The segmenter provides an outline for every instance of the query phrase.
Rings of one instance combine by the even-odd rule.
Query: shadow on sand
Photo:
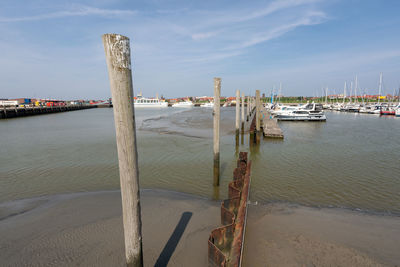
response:
[[[183,212],[181,217],[176,227],[161,253],[154,266],[157,267],[162,267],[167,266],[168,263],[180,240],[191,218],[193,213],[191,212]]]

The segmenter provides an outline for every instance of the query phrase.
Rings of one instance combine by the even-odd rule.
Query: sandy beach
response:
[[[243,266],[397,266],[400,262],[400,255],[398,251],[400,244],[400,217],[378,216],[340,209],[319,209],[285,204],[255,205],[250,203],[246,235]],[[101,192],[68,194],[35,198],[0,204],[0,266],[124,266],[124,249],[119,191],[103,191]],[[145,266],[207,266],[207,241],[210,231],[214,228],[220,226],[220,202],[181,193],[159,190],[141,190],[144,257]]]
[[[124,247],[120,195],[119,191],[82,193],[39,198],[0,205],[0,240],[0,266],[124,266]],[[174,192],[155,190],[142,190],[141,195],[143,232],[144,266],[177,266],[207,266],[207,243],[209,232],[219,224],[219,202],[215,202],[202,198]]]
[[[400,266],[400,218],[391,216],[380,216],[342,209],[324,208],[320,209],[287,204],[274,204],[262,205],[249,205],[243,266],[384,266]]]

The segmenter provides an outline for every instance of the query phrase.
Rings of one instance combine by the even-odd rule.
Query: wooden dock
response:
[[[46,114],[64,112],[79,110],[95,108],[102,106],[107,107],[112,107],[109,105],[70,105],[66,106],[54,106],[46,107],[48,106],[38,107],[0,107],[0,119],[7,119],[11,118],[29,116]]]
[[[263,121],[262,125],[264,137],[269,138],[278,138],[283,139],[284,137],[283,133],[278,124],[276,119],[271,118],[271,114],[269,113],[263,108],[262,111],[262,121]]]

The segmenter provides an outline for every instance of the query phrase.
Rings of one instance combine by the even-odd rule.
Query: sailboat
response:
[[[372,114],[380,114],[382,107],[380,104],[381,93],[382,89],[383,75],[384,74],[380,73],[379,88],[378,98],[378,102],[377,105],[373,106],[373,107],[369,113]]]
[[[323,109],[330,109],[331,107],[330,103],[329,105],[328,102],[328,87],[326,87],[325,92],[325,103],[323,105]]]
[[[354,103],[350,104],[347,109],[350,112],[359,112],[360,106],[358,103],[357,95],[358,79],[356,75],[355,79],[354,96]],[[352,89],[353,85],[351,82],[351,87]],[[351,95],[350,98],[351,100]]]

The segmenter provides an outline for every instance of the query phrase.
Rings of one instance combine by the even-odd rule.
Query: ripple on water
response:
[[[364,210],[387,211],[400,213],[400,185],[399,172],[400,144],[399,140],[400,118],[388,119],[376,116],[364,116],[342,113],[327,113],[328,121],[324,123],[279,123],[285,135],[284,141],[262,141],[258,152],[253,149],[250,156],[252,162],[252,176],[251,197],[253,201],[281,201],[316,206],[329,206],[359,208]],[[1,152],[0,159],[0,202],[14,199],[69,192],[118,189],[119,182],[112,109],[94,109],[82,111],[4,121],[0,123]],[[161,110],[136,110],[138,130],[138,146],[141,186],[168,189],[212,197],[216,194],[212,186],[212,111],[208,109],[193,108],[188,110],[167,109]],[[226,187],[231,178],[235,164],[234,135],[234,108],[221,109],[221,185],[218,193],[221,198],[226,197]],[[246,136],[244,149],[248,150],[248,136]]]

